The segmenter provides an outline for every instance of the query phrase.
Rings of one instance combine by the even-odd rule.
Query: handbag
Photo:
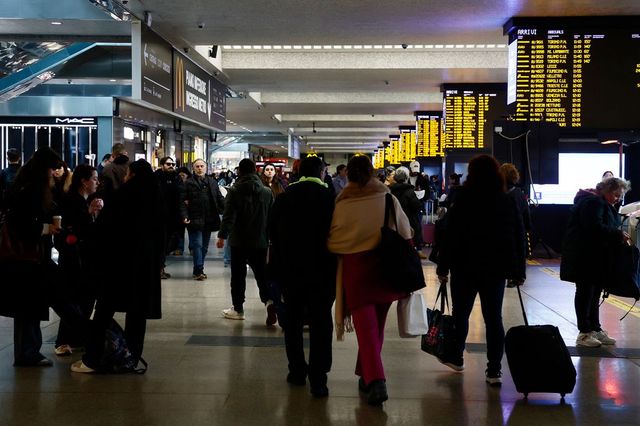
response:
[[[386,281],[390,283],[397,291],[409,293],[422,289],[426,286],[421,261],[416,250],[397,232],[398,226],[391,193],[385,195],[385,210],[384,221],[381,231],[381,241],[378,247],[381,258],[385,260],[381,263],[381,272]],[[390,214],[393,214],[395,225],[395,230],[388,226]]]
[[[445,314],[445,307],[449,307],[447,292],[447,287],[446,283],[441,283],[433,309],[427,309],[428,327],[428,332],[421,337],[421,349],[425,352],[430,354],[441,360],[447,358],[447,355],[451,353],[455,342],[455,334],[453,318],[450,314]],[[440,297],[440,310],[434,309]]]
[[[621,244],[614,249],[610,251],[610,272],[604,285],[605,298],[609,294],[622,297],[627,297],[635,299],[636,301],[640,299],[640,251],[635,245]]]
[[[38,243],[27,243],[13,235],[8,226],[8,223],[2,219],[0,229],[0,263],[31,263],[35,264],[40,263],[41,259],[40,246]]]
[[[399,300],[397,304],[398,327],[400,337],[405,338],[412,338],[424,335],[428,332],[428,326],[427,311],[422,292],[414,292],[406,298]]]

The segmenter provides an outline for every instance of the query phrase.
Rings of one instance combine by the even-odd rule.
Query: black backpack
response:
[[[97,372],[107,374],[122,374],[127,373],[144,374],[147,369],[147,363],[142,357],[138,360],[144,367],[137,368],[138,361],[135,360],[128,347],[124,335],[124,331],[115,319],[113,318],[106,329],[103,350],[97,368]]]

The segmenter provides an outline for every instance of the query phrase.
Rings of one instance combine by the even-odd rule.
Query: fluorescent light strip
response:
[[[505,44],[447,44],[429,44],[425,45],[421,44],[411,44],[404,47],[401,45],[225,45],[221,47],[226,50],[316,50],[370,50],[374,49],[379,50],[432,49],[473,49],[477,50],[488,49],[494,50],[497,49],[504,49],[508,46]]]

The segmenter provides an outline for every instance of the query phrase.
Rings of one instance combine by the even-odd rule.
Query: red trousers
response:
[[[382,303],[384,304],[366,305],[351,312],[358,343],[358,355],[355,374],[362,377],[367,385],[374,380],[385,379],[384,370],[381,357],[381,352],[384,339],[384,331],[387,314],[392,303]]]

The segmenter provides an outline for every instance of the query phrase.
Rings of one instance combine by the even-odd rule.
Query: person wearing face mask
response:
[[[180,197],[180,213],[183,223],[187,226],[190,247],[193,252],[193,279],[199,281],[207,280],[207,276],[204,272],[204,264],[212,232],[220,229],[220,215],[224,210],[224,198],[215,179],[206,175],[207,164],[203,159],[197,159],[193,164],[193,175],[185,181]]]
[[[263,172],[261,175],[261,180],[265,186],[271,189],[274,198],[281,193],[284,192],[284,187],[280,179],[276,174],[276,169],[274,163],[266,163],[263,168]]]
[[[83,317],[88,321],[91,315],[95,301],[95,290],[93,286],[93,279],[95,267],[95,221],[102,209],[104,203],[101,199],[94,197],[98,184],[98,178],[96,169],[89,165],[83,164],[77,166],[74,171],[69,190],[62,199],[60,209],[62,216],[62,232],[55,237],[56,247],[59,252],[59,265],[63,278],[65,296],[70,303],[76,305]],[[70,355],[74,350],[85,346],[85,336],[79,335],[77,328],[66,319],[61,319],[55,345],[55,353],[59,356]]]

